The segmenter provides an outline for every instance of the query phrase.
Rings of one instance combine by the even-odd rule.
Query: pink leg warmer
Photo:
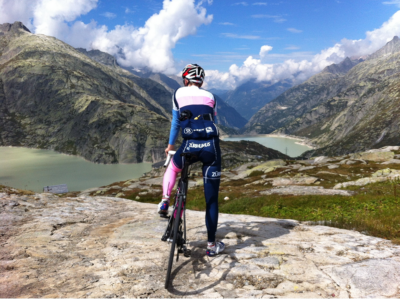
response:
[[[164,175],[163,182],[163,196],[167,196],[169,197],[173,188],[174,187],[177,175],[182,169],[177,168],[174,164],[173,161],[172,159]]]

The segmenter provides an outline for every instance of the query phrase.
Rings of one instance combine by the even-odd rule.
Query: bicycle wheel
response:
[[[178,198],[178,205],[176,215],[174,219],[173,228],[173,236],[171,246],[169,259],[166,277],[165,285],[165,289],[167,289],[169,284],[170,278],[174,256],[179,227],[180,222],[182,205],[182,201],[183,199],[181,195],[179,195]],[[172,218],[175,215],[171,215]]]

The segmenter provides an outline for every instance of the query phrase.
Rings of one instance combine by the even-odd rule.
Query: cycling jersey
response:
[[[210,138],[218,136],[218,130],[215,124],[214,118],[217,114],[216,101],[211,93],[194,85],[188,86],[177,89],[173,96],[173,105],[171,129],[170,135],[169,144],[174,145],[180,129],[182,126],[182,137],[185,139],[199,139]],[[192,114],[191,118],[185,121],[178,121],[181,114],[184,110],[189,110]],[[212,119],[205,117],[209,115]]]

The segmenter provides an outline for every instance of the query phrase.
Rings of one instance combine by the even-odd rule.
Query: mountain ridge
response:
[[[30,33],[21,22],[1,25],[0,46],[0,145],[10,145],[51,149],[65,153],[79,155],[90,161],[101,163],[156,161],[162,159],[168,133],[158,129],[169,123],[170,114],[134,82],[127,78],[130,74],[126,71],[114,70],[95,61],[68,45],[52,37]]]
[[[336,73],[337,66],[331,67],[320,73],[315,75],[305,82],[290,89],[260,110],[250,121],[246,126],[247,132],[270,133],[284,133],[311,138],[314,143],[323,149],[315,151],[315,154],[339,155],[371,148],[381,147],[385,145],[395,145],[399,137],[394,128],[399,125],[395,116],[398,112],[397,87],[396,83],[400,73],[400,66],[398,62],[400,58],[400,40],[395,37],[382,48],[372,54],[363,61],[358,62],[345,73]],[[327,70],[333,70],[330,74]]]

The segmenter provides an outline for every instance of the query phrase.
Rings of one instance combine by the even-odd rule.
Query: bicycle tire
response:
[[[182,205],[182,201],[183,199],[181,195],[178,198],[178,207],[174,221],[173,226],[173,231],[174,233],[172,242],[171,246],[169,259],[167,271],[165,285],[165,289],[167,289],[169,285],[170,277],[174,256],[177,238],[181,214]],[[173,215],[170,216],[173,217]]]

